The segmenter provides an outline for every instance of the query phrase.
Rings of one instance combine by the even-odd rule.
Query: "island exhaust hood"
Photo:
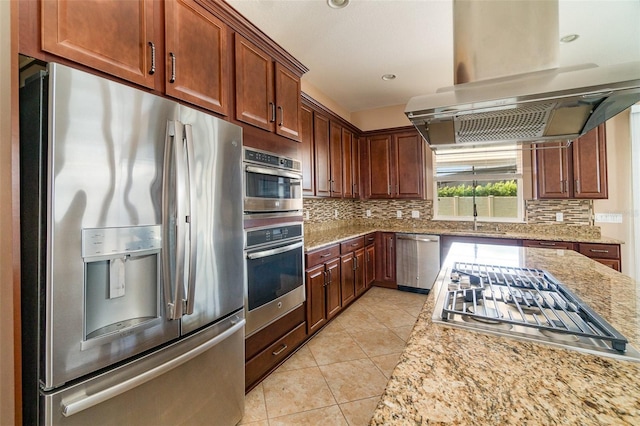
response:
[[[548,141],[571,141],[626,109],[640,100],[640,61],[600,67],[590,64],[565,68],[552,67],[558,49],[557,6],[548,8],[550,2],[471,2],[455,0],[454,5],[454,35],[456,82],[455,86],[439,89],[436,93],[412,98],[405,107],[405,114],[423,136],[432,149],[492,144],[534,143]],[[497,19],[504,31],[521,31],[522,25],[529,25],[524,32],[533,33],[534,52],[517,44],[500,53],[501,58],[492,58],[483,65],[483,55],[496,55],[497,46],[505,46],[504,32],[498,45],[487,42],[487,34],[495,35],[498,22],[489,22]],[[504,76],[505,68],[519,63],[529,71]],[[538,58],[551,54],[535,67],[530,65],[531,58]],[[495,77],[469,82],[472,76],[484,75]],[[500,4],[501,10],[492,10],[486,6],[492,3]],[[530,19],[536,13],[540,13],[539,19]],[[504,22],[512,23],[510,28],[505,28]],[[513,10],[503,10],[511,3]],[[540,6],[546,4],[546,9],[540,11]],[[506,20],[504,13],[512,14]],[[486,68],[477,71],[478,65]]]

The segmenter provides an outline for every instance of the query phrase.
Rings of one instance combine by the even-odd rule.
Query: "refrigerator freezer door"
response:
[[[244,407],[244,320],[240,311],[229,318],[158,351],[96,377],[77,384],[60,391],[41,396],[44,413],[44,424],[69,425],[173,425],[212,424],[228,425],[237,424],[243,415]]]
[[[178,121],[185,127],[185,149],[190,186],[188,199],[190,212],[188,238],[188,261],[184,261],[186,268],[196,269],[184,274],[190,278],[184,288],[185,298],[184,315],[182,319],[182,334],[188,333],[219,319],[242,307],[244,302],[243,230],[242,217],[242,173],[241,169],[242,129],[238,126],[181,105]]]
[[[179,336],[179,321],[165,320],[161,280],[145,286],[153,293],[141,298],[137,277],[155,277],[157,260],[137,260],[127,257],[124,274],[127,284],[120,297],[108,298],[110,253],[105,252],[102,260],[97,252],[91,259],[83,258],[82,230],[127,228],[133,233],[133,240],[146,237],[137,233],[161,224],[163,153],[167,120],[175,119],[179,107],[177,103],[96,76],[56,64],[49,64],[48,128],[47,147],[42,163],[32,165],[47,170],[46,193],[46,212],[46,270],[40,284],[33,282],[29,286],[40,286],[40,294],[47,299],[39,303],[44,312],[42,349],[45,355],[40,377],[46,390],[123,360],[175,338]],[[95,313],[87,308],[87,296],[104,294],[102,312],[124,314],[111,323],[103,318],[94,319],[106,330],[120,338],[101,340],[108,343],[89,344],[86,316]],[[158,318],[157,324],[150,328],[119,328],[121,324],[135,323],[141,315],[131,298],[137,298],[147,304],[149,296],[157,302],[153,313],[144,313]],[[35,256],[22,260],[35,264],[40,260]],[[125,251],[130,248],[126,245],[117,249]]]

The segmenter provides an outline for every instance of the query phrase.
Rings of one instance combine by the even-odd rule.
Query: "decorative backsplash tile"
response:
[[[304,200],[304,209],[305,225],[311,225],[315,229],[328,229],[348,225],[383,225],[391,229],[395,226],[436,227],[440,229],[461,230],[473,229],[473,221],[433,221],[433,202],[429,200],[351,200],[308,198]],[[593,225],[592,219],[593,204],[591,200],[527,200],[526,205],[526,223],[479,223],[479,226],[493,230],[550,235],[578,236],[600,238],[600,227]],[[563,213],[563,222],[556,221],[556,213]],[[411,217],[413,212],[418,212],[418,218]],[[402,213],[398,219],[398,211]]]

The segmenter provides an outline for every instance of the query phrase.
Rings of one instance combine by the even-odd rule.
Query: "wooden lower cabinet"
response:
[[[284,361],[307,337],[307,329],[304,305],[300,307],[249,337],[245,341],[245,390],[249,390]]]
[[[575,250],[575,245],[573,242],[559,241],[553,241],[531,240],[523,240],[522,244],[523,247],[544,248],[558,249]]]
[[[326,264],[326,268],[328,275],[326,286],[326,319],[329,320],[339,313],[342,308],[341,297],[340,268],[340,259],[336,259]]]
[[[358,297],[366,291],[366,279],[365,277],[366,273],[365,250],[364,248],[354,251],[354,256],[356,265],[355,276],[355,296]]]
[[[585,243],[577,243],[576,246],[577,246],[576,250],[582,254],[617,271],[621,272],[621,262],[620,245],[616,244],[607,244]]]
[[[306,298],[306,317],[309,336],[324,326],[326,322],[340,311],[341,305],[340,245],[336,244],[331,246],[316,250],[306,254],[306,262],[307,268],[305,272]]]
[[[365,289],[370,288],[373,283],[375,279],[376,257],[376,247],[374,243],[365,247],[365,283]]]
[[[354,300],[356,295],[355,290],[356,262],[353,252],[341,256],[340,261],[340,267],[341,299],[342,307],[346,306]]]
[[[375,252],[376,250],[375,273],[375,284],[379,286],[390,288],[397,289],[396,274],[395,240],[395,233],[391,232],[379,232],[376,237]]]

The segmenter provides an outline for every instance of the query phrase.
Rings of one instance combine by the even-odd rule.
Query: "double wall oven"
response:
[[[299,306],[305,302],[304,279],[304,252],[302,206],[302,182],[301,165],[300,161],[272,153],[245,147],[243,155],[244,180],[243,185],[245,239],[245,297],[246,335],[248,336],[262,329]]]

